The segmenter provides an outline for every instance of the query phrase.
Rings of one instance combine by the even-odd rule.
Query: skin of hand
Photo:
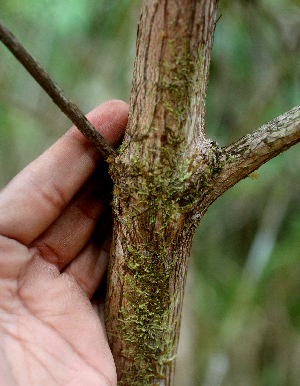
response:
[[[44,153],[24,169],[5,187],[0,192],[0,386],[117,386],[115,365],[107,341],[103,317],[103,296],[97,297],[97,290],[105,275],[110,250],[110,236],[100,238],[101,228],[106,221],[109,210],[108,200],[112,185],[107,172],[107,165],[78,130],[74,126]],[[112,146],[117,146],[123,137],[128,115],[128,104],[115,100],[104,103],[86,116]]]

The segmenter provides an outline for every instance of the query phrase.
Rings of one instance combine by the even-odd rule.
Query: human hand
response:
[[[117,384],[114,362],[107,341],[103,317],[103,302],[94,296],[105,274],[109,255],[110,243],[109,235],[101,244],[98,237],[108,210],[107,195],[111,187],[105,163],[78,130],[73,127],[42,155],[17,175],[0,193],[0,386],[7,386],[94,386],[113,386]],[[120,101],[111,101],[103,104],[88,114],[88,118],[111,145],[116,146],[123,136],[128,114],[128,105]]]

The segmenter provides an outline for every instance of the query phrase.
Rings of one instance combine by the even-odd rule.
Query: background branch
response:
[[[4,24],[0,19],[0,39],[18,60],[41,86],[51,98],[53,101],[81,132],[94,148],[100,152],[105,159],[109,156],[116,157],[116,152],[87,119],[75,104],[71,101],[60,87],[56,83],[45,71],[42,67],[28,52],[24,47]]]

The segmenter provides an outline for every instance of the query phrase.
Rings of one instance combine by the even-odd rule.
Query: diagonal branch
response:
[[[47,93],[53,101],[61,110],[73,123],[82,133],[95,149],[99,151],[105,159],[109,156],[114,157],[116,156],[116,152],[113,148],[101,135],[87,119],[75,104],[71,101],[60,87],[56,83],[45,71],[39,63],[33,58],[4,24],[0,19],[0,39],[33,77]]]
[[[295,107],[291,110],[276,118],[264,125],[254,132],[243,137],[234,143],[222,149],[220,161],[223,166],[219,174],[215,177],[214,188],[218,196],[242,179],[246,177],[252,172],[260,167],[264,163],[286,150],[300,141],[300,105]]]

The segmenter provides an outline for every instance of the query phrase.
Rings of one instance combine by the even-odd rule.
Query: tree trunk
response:
[[[169,386],[173,384],[175,363],[188,260],[192,239],[197,225],[211,203],[229,188],[258,168],[262,164],[300,141],[300,105],[225,148],[206,138],[204,124],[206,95],[218,0],[143,0],[141,19],[138,32],[137,49],[129,119],[124,141],[118,155],[95,130],[74,104],[70,102],[62,91],[0,21],[0,38],[91,142],[109,162],[114,185],[113,209],[115,219],[111,258],[108,275],[108,286],[106,304],[106,325],[110,344],[116,364],[119,384],[130,386]]]
[[[206,186],[208,177],[215,170],[209,169],[217,147],[204,137],[205,101],[217,6],[217,1],[170,0],[143,1],[142,14],[138,32],[137,53],[131,103],[131,111],[126,135],[121,152],[111,169],[114,182],[114,204],[115,220],[112,256],[109,273],[109,285],[106,312],[106,321],[111,347],[117,364],[119,385],[172,385],[174,376],[174,362],[177,348],[184,288],[191,243],[195,229],[195,209],[200,198],[201,187]]]
[[[110,169],[114,184],[114,195],[113,204],[115,221],[112,251],[108,277],[108,288],[106,306],[106,323],[110,344],[116,364],[119,384],[130,386],[152,385],[167,386],[173,384],[175,363],[188,258],[195,229],[210,204],[227,189],[256,169],[262,164],[299,140],[300,114],[297,108],[230,146],[224,149],[205,137],[204,123],[206,94],[209,71],[211,50],[216,22],[218,0],[144,0],[138,33],[136,58],[128,126],[119,156],[112,163]]]

